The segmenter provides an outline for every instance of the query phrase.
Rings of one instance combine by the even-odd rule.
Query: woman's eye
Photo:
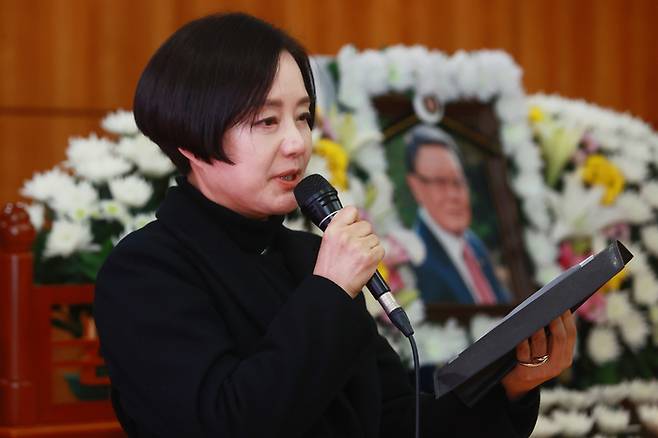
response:
[[[263,119],[262,119],[257,122],[256,125],[261,125],[269,127],[270,126],[274,126],[278,122],[276,118],[274,117],[268,117]]]
[[[311,116],[310,112],[307,112],[302,114],[298,117],[299,122],[300,121],[310,122],[311,120]]]

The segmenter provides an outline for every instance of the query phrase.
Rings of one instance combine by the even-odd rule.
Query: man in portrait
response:
[[[469,229],[472,217],[469,188],[460,159],[457,145],[451,136],[437,127],[426,125],[418,125],[410,130],[405,138],[406,181],[418,205],[415,229],[426,246],[426,257],[422,263],[415,267],[420,293],[425,303],[444,302],[485,305],[510,302],[511,296],[495,276],[493,267],[483,242]]]

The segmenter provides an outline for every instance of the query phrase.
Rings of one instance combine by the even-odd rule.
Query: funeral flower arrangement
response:
[[[658,381],[654,380],[633,380],[610,385],[594,385],[585,390],[572,390],[561,387],[541,389],[540,413],[532,437],[572,436],[622,436],[637,436],[654,435],[658,433]]]
[[[409,97],[416,115],[421,122],[434,124],[441,120],[444,105],[453,101],[470,100],[493,103],[494,110],[501,124],[503,150],[514,165],[513,184],[517,188],[521,204],[528,210],[535,208],[533,200],[545,188],[540,174],[541,158],[528,128],[525,95],[521,82],[521,70],[506,53],[499,51],[458,52],[451,56],[419,46],[409,47],[399,45],[380,50],[358,50],[352,46],[344,46],[335,58],[317,57],[313,60],[319,110],[322,116],[315,152],[324,159],[312,159],[309,172],[318,172],[313,166],[327,167],[329,175],[335,171],[337,161],[347,170],[347,178],[337,177],[335,185],[346,184],[350,194],[341,195],[344,204],[353,203],[362,208],[366,217],[373,222],[387,249],[387,255],[381,270],[390,272],[397,289],[411,292],[398,295],[412,315],[420,352],[426,363],[442,363],[459,353],[496,321],[484,316],[473,319],[467,331],[452,320],[442,325],[423,323],[424,315],[420,300],[410,301],[417,295],[414,276],[409,264],[422,262],[425,251],[415,235],[402,227],[393,202],[393,192],[387,170],[388,165],[383,143],[384,137],[373,99],[386,94],[401,94]],[[408,347],[406,340],[393,334],[389,339],[395,348],[405,356]],[[327,158],[327,150],[340,151],[344,158],[336,159]],[[379,308],[376,303],[369,307],[376,316]],[[425,105],[428,99],[437,105]]]
[[[602,249],[613,239],[621,240],[635,256],[627,267],[579,309],[579,355],[574,367],[578,384],[585,387],[595,383],[613,383],[636,377],[649,378],[658,374],[658,283],[656,276],[658,265],[658,226],[656,222],[656,209],[658,205],[658,136],[646,123],[625,114],[620,114],[585,103],[552,96],[537,95],[529,98],[531,130],[541,149],[544,163],[543,175],[547,188],[540,200],[547,206],[546,210],[533,212],[535,216],[526,230],[526,242],[536,256],[534,260],[538,277],[565,269]]]
[[[37,232],[34,249],[35,283],[80,283],[93,282],[100,266],[113,246],[121,237],[153,220],[155,210],[163,197],[174,171],[173,165],[157,146],[139,132],[131,112],[119,110],[108,115],[102,120],[102,128],[115,139],[94,135],[70,138],[66,153],[67,159],[52,169],[37,173],[23,185],[20,194],[32,201],[28,208],[31,221]]]

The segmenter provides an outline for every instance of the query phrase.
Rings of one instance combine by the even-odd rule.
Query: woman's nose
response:
[[[304,152],[307,146],[306,143],[310,141],[310,134],[307,130],[295,123],[289,123],[285,130],[281,146],[282,150],[285,155],[298,155]]]

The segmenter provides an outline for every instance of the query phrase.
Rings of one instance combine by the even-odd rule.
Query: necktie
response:
[[[464,253],[463,253],[465,264],[471,276],[477,299],[476,304],[496,304],[496,299],[490,284],[489,283],[481,268],[479,263],[470,245],[465,241],[464,248]]]

